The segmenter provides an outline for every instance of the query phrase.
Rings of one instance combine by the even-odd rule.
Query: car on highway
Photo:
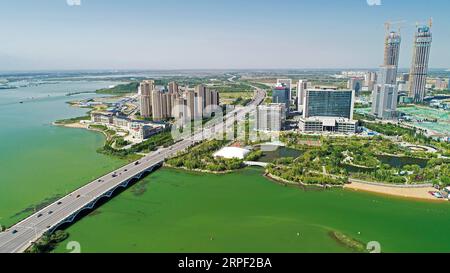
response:
[[[49,211],[48,213],[49,215],[53,213],[53,211]]]
[[[57,204],[57,205],[61,205],[62,203],[60,200]]]
[[[39,218],[43,216],[41,212],[40,214],[37,215],[37,218]]]
[[[12,233],[13,234],[15,234],[19,232],[17,230],[13,230]]]
[[[136,166],[140,164],[141,163],[138,161],[133,164]]]

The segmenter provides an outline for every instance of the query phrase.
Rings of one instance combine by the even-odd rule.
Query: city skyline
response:
[[[38,5],[34,1],[23,0],[0,5],[5,15],[0,18],[0,30],[7,38],[0,48],[0,71],[67,70],[137,69],[142,70],[201,69],[261,69],[378,68],[383,54],[383,46],[379,42],[385,34],[384,25],[386,21],[405,20],[401,32],[403,39],[399,67],[409,69],[413,48],[415,21],[425,22],[432,16],[435,22],[433,29],[435,40],[430,58],[430,67],[449,69],[450,65],[450,54],[445,47],[448,42],[450,21],[446,12],[450,4],[445,1],[437,1],[438,5],[429,5],[420,1],[400,1],[384,0],[381,5],[369,5],[366,0],[354,0],[326,3],[331,9],[322,10],[324,1],[265,1],[238,3],[234,1],[215,1],[211,3],[200,0],[192,1],[188,4],[174,0],[163,3],[135,0],[128,4],[118,1],[82,1],[80,6],[68,5],[66,1],[40,1]],[[272,12],[281,6],[290,8],[278,13]],[[330,31],[330,21],[336,27],[343,31]]]

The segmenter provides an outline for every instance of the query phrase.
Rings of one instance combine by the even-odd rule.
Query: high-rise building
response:
[[[168,92],[171,94],[178,93],[179,87],[177,83],[175,82],[170,82],[168,85]]]
[[[357,122],[353,120],[355,94],[355,90],[339,90],[307,89],[305,97],[305,102],[303,116],[299,121],[299,130],[303,132],[332,132],[346,134],[355,133]]]
[[[290,92],[288,87],[284,84],[280,84],[277,84],[272,93],[272,102],[275,103],[281,103],[285,104],[285,111],[288,112],[289,112],[290,105],[289,92]]]
[[[161,91],[159,90],[155,90],[153,91],[152,92],[152,116],[154,121],[159,121],[163,119],[163,95]]]
[[[152,110],[151,109],[152,101],[152,97],[151,93],[154,89],[155,88],[155,84],[153,80],[146,80],[142,82],[141,82],[139,87],[140,91],[140,113],[142,117],[149,118],[151,115]]]
[[[429,26],[418,26],[415,34],[414,41],[413,57],[410,72],[410,77],[409,96],[413,98],[414,102],[419,103],[423,102],[425,96],[426,90],[426,83],[428,72],[428,67],[431,45],[432,42],[431,21]]]
[[[195,118],[198,112],[196,109],[196,95],[194,91],[190,90],[189,90],[185,92],[186,100],[187,113],[186,117],[189,117],[191,120]]]
[[[306,90],[304,110],[303,114],[303,118],[316,117],[328,117],[353,119],[354,104],[355,96],[355,92],[352,90],[329,90],[311,89]]]
[[[292,93],[292,80],[290,79],[277,79],[277,85],[284,84],[289,90],[289,100],[291,100],[293,98]]]
[[[437,78],[436,80],[435,78],[435,83],[434,85],[436,90],[441,90],[439,91],[446,90],[449,88],[448,81],[444,80],[446,79],[441,78]]]
[[[369,91],[373,91],[372,90],[374,86],[377,81],[377,73],[372,71],[371,72],[367,72],[364,77],[365,81],[365,86],[369,87]]]
[[[382,65],[378,79],[378,83],[372,91],[372,115],[373,115],[381,119],[395,119],[397,115],[398,93],[397,78],[399,58],[401,41],[401,37],[399,33],[392,31],[387,34],[385,41],[384,58],[383,66]]]
[[[299,80],[298,84],[297,85],[297,108],[298,112],[302,112],[303,110],[304,100],[306,91],[308,87],[308,81],[304,80]]]
[[[178,120],[187,121],[191,120],[191,117],[192,113],[191,113],[187,110],[186,101],[183,97],[177,94],[173,97],[174,102],[172,112],[173,119],[174,118]]]
[[[259,131],[281,131],[285,120],[285,104],[281,103],[273,103],[271,104],[258,106],[256,111],[257,127],[256,129]]]
[[[347,84],[347,88],[355,91],[355,94],[359,94],[362,90],[362,88],[364,84],[364,79],[362,78],[361,78],[354,77],[350,78]]]
[[[373,92],[372,107],[372,114],[377,117],[381,119],[395,119],[397,116],[398,93],[398,87],[395,85],[386,84],[382,85],[377,85]]]
[[[204,114],[204,110],[206,107],[206,100],[205,100],[207,88],[203,85],[199,85],[195,87],[195,117],[200,118],[202,118]]]
[[[212,93],[210,89],[208,88],[206,88],[205,91],[205,98],[204,107],[207,108],[212,104]]]
[[[175,88],[174,84],[169,84],[168,90],[158,89],[153,88],[150,96],[151,100],[151,115],[155,121],[159,121],[170,118],[183,118],[184,121],[203,118],[212,114],[206,112],[206,109],[210,109],[210,111],[215,111],[214,106],[219,104],[219,93],[215,90],[211,90],[202,85],[196,86],[195,91],[186,88],[184,93],[174,92]],[[180,89],[177,85],[176,90]]]
[[[211,97],[212,101],[211,104],[215,106],[220,106],[220,96],[218,91],[217,90],[213,90],[212,93]]]
[[[390,71],[387,71],[386,78],[379,84],[388,84],[395,85],[398,71],[398,66],[400,53],[401,37],[399,33],[394,31],[392,31],[386,36],[385,40],[384,59],[383,67],[385,67]]]

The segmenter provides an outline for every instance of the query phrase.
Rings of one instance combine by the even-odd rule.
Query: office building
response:
[[[303,132],[319,132],[355,133],[356,129],[356,123],[353,119],[355,92],[354,90],[337,90],[307,89],[305,95],[303,116],[299,122],[299,129]]]
[[[293,96],[292,98],[292,80],[290,79],[278,79],[277,81],[277,85],[285,85],[287,89],[288,87],[289,93],[289,101],[292,100]]]
[[[280,84],[282,83],[278,84],[277,84],[273,90],[272,95],[272,102],[275,103],[280,103],[285,104],[285,111],[288,112],[289,112],[290,105],[289,92],[290,92],[288,87],[284,84]]]
[[[383,84],[385,85],[377,85],[375,90],[373,91],[372,106],[372,115],[378,118],[383,119],[391,120],[397,118],[398,91],[398,87],[395,85]]]
[[[414,41],[413,57],[410,72],[410,77],[409,96],[413,98],[414,102],[419,103],[423,102],[426,94],[426,83],[428,72],[428,68],[430,52],[432,40],[431,25],[431,21],[429,26],[419,26],[415,34]]]
[[[304,99],[305,97],[306,91],[308,87],[308,81],[304,80],[299,80],[298,84],[297,85],[297,111],[299,112],[303,112]]]
[[[307,133],[317,133],[330,132],[344,134],[352,134],[356,132],[357,125],[357,121],[344,118],[338,118],[316,117],[311,117],[309,118],[301,118],[299,122],[299,131]]]
[[[322,116],[331,117],[353,119],[354,104],[355,96],[355,92],[352,90],[331,90],[311,89],[306,90],[303,118]]]
[[[134,141],[142,141],[146,139],[155,134],[159,133],[165,129],[164,125],[156,124],[146,121],[142,121],[132,120],[126,117],[116,115],[110,112],[95,112],[91,113],[91,122],[98,125],[105,126],[116,130],[118,128],[127,131],[133,140]]]
[[[275,131],[281,131],[286,118],[285,113],[286,113],[285,108],[285,104],[281,103],[273,103],[271,104],[258,106],[256,114],[257,124],[257,131],[264,131],[268,132]]]
[[[149,138],[154,135],[159,133],[163,131],[164,127],[162,126],[151,125],[136,121],[134,121],[129,123],[129,131],[132,138],[137,140],[142,141]]]

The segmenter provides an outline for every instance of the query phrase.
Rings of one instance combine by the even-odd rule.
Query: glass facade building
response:
[[[273,89],[272,96],[272,102],[275,103],[280,103],[285,104],[286,108],[285,107],[286,112],[288,112],[290,107],[290,102],[289,93],[290,91],[288,87],[284,85],[278,85]]]
[[[354,101],[354,94],[355,94],[353,90],[328,90],[308,89],[306,92],[306,99],[305,110],[303,116],[304,118],[315,117],[331,117],[353,119]]]

